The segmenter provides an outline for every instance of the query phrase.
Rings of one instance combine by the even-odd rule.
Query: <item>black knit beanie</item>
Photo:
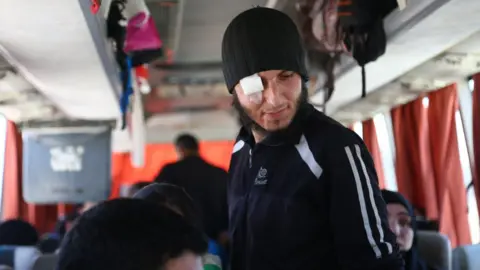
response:
[[[297,28],[293,21],[285,14],[277,10],[268,8],[256,7],[243,12],[233,19],[225,31],[222,43],[222,62],[223,72],[227,87],[231,94],[235,86],[241,79],[259,72],[269,70],[285,70],[297,72],[305,82],[308,80],[308,74],[305,62],[306,62],[302,41]]]

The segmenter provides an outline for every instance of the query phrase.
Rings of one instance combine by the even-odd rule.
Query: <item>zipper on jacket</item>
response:
[[[250,148],[249,153],[249,167],[251,170],[252,166],[252,151]]]

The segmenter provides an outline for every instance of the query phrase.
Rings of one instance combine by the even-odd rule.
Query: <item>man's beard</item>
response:
[[[273,132],[281,132],[288,128],[288,126],[284,128],[273,131],[269,131],[264,128],[252,119],[248,114],[246,110],[240,103],[238,97],[234,91],[233,96],[232,106],[234,107],[238,114],[240,124],[246,129],[254,131],[264,136],[266,136]],[[295,115],[303,108],[308,104],[308,89],[304,86],[301,91],[301,93],[297,101]]]

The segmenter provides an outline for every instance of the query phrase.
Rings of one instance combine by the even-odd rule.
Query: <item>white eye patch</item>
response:
[[[250,96],[250,95],[262,92],[264,89],[261,77],[257,74],[252,75],[244,78],[240,80],[240,84],[243,90],[244,94]]]

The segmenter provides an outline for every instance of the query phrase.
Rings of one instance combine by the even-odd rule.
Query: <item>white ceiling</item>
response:
[[[90,120],[97,120],[116,119],[119,113],[115,89],[118,85],[112,61],[105,61],[107,51],[102,29],[94,29],[99,28],[97,18],[93,17],[88,10],[91,1],[75,0],[56,0],[40,1],[18,0],[13,1],[3,0],[0,4],[0,52],[23,76],[30,83],[56,105],[63,112],[69,117]],[[87,4],[81,7],[80,3]]]
[[[480,5],[478,0],[451,0],[425,19],[420,22],[414,27],[398,36],[388,44],[386,54],[374,62],[367,65],[366,72],[367,91],[370,92],[377,90],[382,86],[390,82],[424,62],[434,57],[477,32],[480,28]],[[327,105],[327,113],[332,114],[340,108],[346,105],[350,106],[353,102],[359,99],[361,95],[361,75],[360,68],[356,67],[344,75],[337,79],[335,86],[336,89],[331,99]],[[323,100],[323,94],[318,94],[311,99],[315,103],[321,103]],[[472,44],[477,43],[472,40]]]

